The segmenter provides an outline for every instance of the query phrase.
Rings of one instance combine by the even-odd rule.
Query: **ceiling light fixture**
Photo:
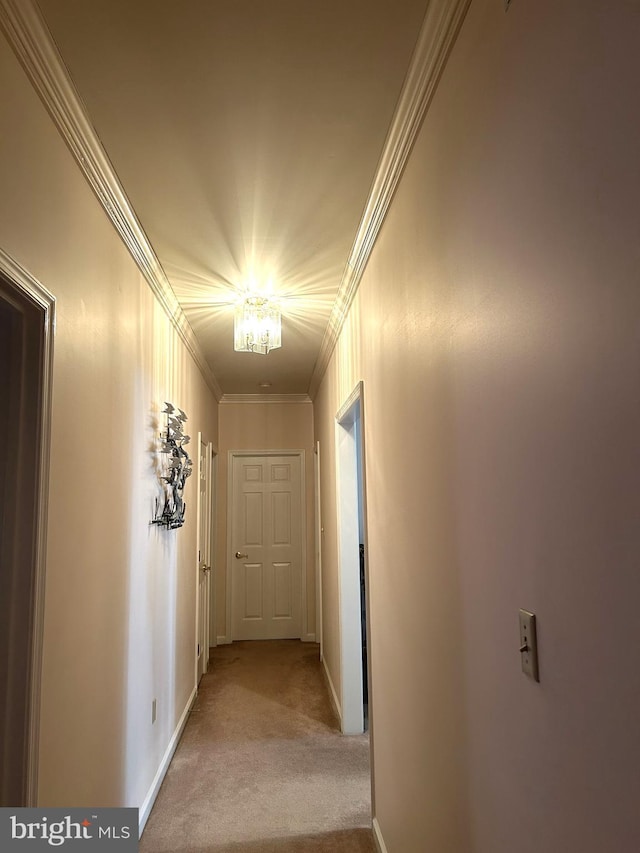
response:
[[[234,327],[234,350],[240,352],[252,352],[267,354],[270,350],[281,346],[281,314],[279,305],[275,300],[261,295],[247,295],[236,309]]]

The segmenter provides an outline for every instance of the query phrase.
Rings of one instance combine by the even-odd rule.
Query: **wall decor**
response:
[[[192,462],[185,448],[191,437],[183,432],[184,424],[188,419],[184,411],[165,401],[165,408],[162,413],[167,417],[166,427],[159,434],[161,442],[160,453],[166,456],[162,460],[160,477],[164,490],[164,504],[160,510],[160,500],[156,497],[154,518],[151,523],[173,529],[181,527],[184,523],[186,504],[183,499],[183,491],[187,479],[192,473]]]

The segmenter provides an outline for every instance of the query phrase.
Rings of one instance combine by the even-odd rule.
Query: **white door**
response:
[[[301,464],[299,455],[267,456],[237,456],[233,457],[231,509],[232,617],[232,639],[239,640],[301,638],[302,542],[301,538],[303,497],[301,493]]]
[[[198,542],[198,608],[197,631],[197,682],[207,670],[209,661],[210,585],[211,569],[211,446],[202,440],[202,434],[198,433],[198,440]]]

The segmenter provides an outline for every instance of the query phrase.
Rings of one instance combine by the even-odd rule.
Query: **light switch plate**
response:
[[[534,614],[522,608],[519,612],[521,665],[524,673],[536,681],[539,681],[538,657],[536,629],[536,618]]]

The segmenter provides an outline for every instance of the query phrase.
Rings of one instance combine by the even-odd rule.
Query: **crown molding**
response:
[[[228,404],[236,404],[240,403],[245,404],[249,403],[272,404],[309,404],[313,402],[307,394],[224,394],[219,401],[221,405]]]
[[[216,399],[220,399],[222,392],[196,338],[195,334],[145,233],[91,122],[90,118],[37,5],[33,0],[0,0],[0,26],[37,92],[103,208],[109,217],[175,329],[195,362]]]
[[[309,387],[309,394],[313,400],[317,392],[379,233],[452,47],[472,0],[430,0],[409,67],[384,145],[366,205],[350,255],[346,265],[321,346]]]

